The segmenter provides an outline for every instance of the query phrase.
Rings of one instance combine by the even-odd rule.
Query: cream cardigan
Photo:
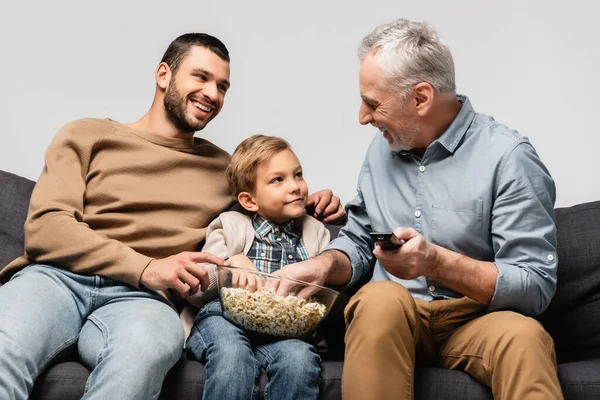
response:
[[[250,249],[255,238],[255,230],[250,216],[235,211],[223,212],[218,218],[211,222],[207,229],[205,245],[201,248],[203,252],[208,252],[225,259],[240,254],[246,255]],[[295,220],[302,242],[309,257],[315,257],[330,241],[330,234],[323,223],[308,215],[303,215]],[[187,299],[189,303],[181,313],[181,319],[184,327],[186,340],[189,335],[196,314],[204,304],[217,298],[217,283],[216,266],[211,264],[201,264],[209,273],[210,283],[207,289],[192,296]]]

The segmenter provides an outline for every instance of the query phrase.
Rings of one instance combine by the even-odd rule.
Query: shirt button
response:
[[[288,259],[291,259],[289,260],[293,259],[293,255],[292,254],[288,254]]]
[[[421,166],[423,165],[419,166],[419,170],[420,172],[424,172],[426,170],[425,166]]]
[[[263,251],[261,254],[262,257],[265,257],[266,255]]]
[[[279,242],[282,240],[279,236],[276,240]]]
[[[555,259],[554,255],[550,254],[549,253],[547,257],[548,261],[553,261]]]
[[[414,212],[414,216],[418,218],[421,216],[421,212],[417,210],[417,211]]]
[[[428,290],[431,292],[435,291],[436,287],[435,289],[435,286],[432,285],[428,287]]]

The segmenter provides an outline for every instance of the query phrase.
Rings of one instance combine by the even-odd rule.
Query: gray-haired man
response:
[[[373,280],[358,291],[345,310],[347,328],[342,394],[348,399],[414,398],[414,362],[431,363],[447,368],[463,370],[490,387],[496,399],[552,399],[563,398],[557,375],[553,340],[538,322],[527,316],[542,313],[555,293],[557,264],[554,214],[555,184],[527,138],[484,115],[476,113],[467,97],[455,93],[454,64],[449,48],[433,29],[422,23],[400,20],[378,27],[364,39],[359,50],[361,107],[359,114],[360,124],[371,124],[382,132],[373,139],[360,173],[357,197],[347,205],[348,223],[322,255],[279,273],[320,283],[351,284],[373,270]],[[396,250],[383,250],[370,239],[369,231],[393,231],[395,243],[406,242]]]

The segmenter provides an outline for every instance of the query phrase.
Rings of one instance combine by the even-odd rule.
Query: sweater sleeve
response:
[[[35,187],[31,198],[28,216],[25,225],[25,253],[31,261],[54,263],[74,272],[86,275],[96,274],[124,282],[139,288],[139,280],[143,271],[152,259],[135,251],[118,241],[109,239],[93,231],[83,220],[86,180],[95,142],[112,129],[99,120],[80,120],[68,124],[61,129],[46,151],[44,169]]]
[[[206,239],[205,244],[202,249],[203,252],[208,252],[218,257],[225,259],[230,256],[227,245],[223,228],[223,223],[220,216],[210,223],[207,229]],[[187,298],[189,303],[199,308],[210,301],[216,299],[218,294],[216,265],[207,263],[198,263],[207,270],[209,277],[209,285],[207,289],[203,291],[199,291],[195,294]]]

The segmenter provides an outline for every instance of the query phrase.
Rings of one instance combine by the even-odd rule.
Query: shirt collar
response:
[[[463,95],[457,95],[457,99],[462,103],[461,109],[454,120],[444,133],[437,140],[432,143],[432,145],[437,142],[444,147],[451,153],[454,153],[459,146],[459,144],[470,126],[475,116],[475,112],[468,98]]]
[[[271,232],[277,229],[283,232],[292,237],[299,237],[294,220],[288,221],[282,224],[276,224],[269,221],[256,213],[253,219],[253,225],[256,231],[259,235],[263,237],[267,237]]]

